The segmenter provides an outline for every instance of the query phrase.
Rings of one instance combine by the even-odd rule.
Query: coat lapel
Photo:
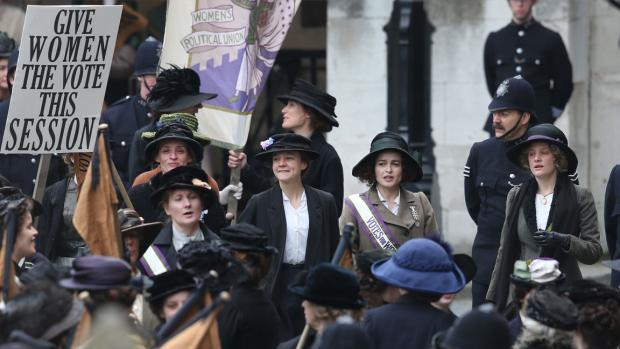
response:
[[[398,216],[401,222],[401,226],[403,226],[408,229],[411,229],[415,225],[419,227],[422,223],[422,219],[421,204],[416,194],[401,188],[401,196],[400,207]],[[417,216],[417,218],[413,216]]]
[[[371,203],[381,216],[384,222],[387,224],[398,226],[408,229],[413,223],[411,218],[411,223],[407,221],[407,215],[411,216],[408,202],[404,195],[405,191],[401,189],[400,207],[398,216],[393,214],[390,210],[385,207],[381,202],[377,193],[376,187],[372,187],[367,193],[368,193],[369,200]]]
[[[153,242],[153,245],[156,245],[163,253],[169,266],[174,269],[176,269],[177,252],[175,250],[172,241],[172,223],[168,222],[157,236]]]
[[[309,228],[306,249],[306,261],[308,261],[308,257],[313,255],[313,252],[320,248],[319,243],[321,234],[322,210],[320,200],[317,193],[307,186],[304,186],[307,202],[309,221]]]
[[[281,263],[283,257],[286,240],[286,221],[283,204],[283,198],[281,189],[277,185],[271,189],[270,200],[271,205],[268,210],[270,219],[268,219],[271,226],[270,232],[265,232],[272,235],[272,240],[279,252],[279,262]]]

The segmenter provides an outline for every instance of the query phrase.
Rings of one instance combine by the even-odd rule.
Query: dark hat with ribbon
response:
[[[525,134],[522,141],[521,141],[507,151],[507,155],[510,160],[517,165],[522,166],[519,159],[522,153],[534,142],[545,142],[557,146],[563,153],[566,157],[568,162],[568,173],[571,180],[575,180],[577,177],[577,170],[578,160],[574,151],[569,147],[567,138],[561,130],[552,124],[545,123],[531,127]]]
[[[12,51],[16,48],[16,44],[14,39],[9,37],[7,33],[5,32],[0,32],[0,58],[9,58],[9,55],[10,57]]]
[[[151,90],[148,98],[149,106],[159,112],[175,112],[198,105],[201,105],[203,101],[209,100],[217,97],[217,94],[211,93],[204,93],[200,91],[200,76],[193,70],[172,65],[171,68],[163,70],[156,79],[156,84]]]
[[[358,309],[365,306],[365,302],[359,295],[360,287],[358,281],[353,273],[345,268],[327,263],[320,263],[309,270],[305,277],[298,280],[289,286],[289,290],[300,297],[313,303],[319,305],[343,309]]]
[[[447,332],[442,342],[442,347],[454,349],[507,349],[511,348],[512,342],[509,327],[507,322],[501,315],[494,311],[490,304],[486,304],[478,308],[474,309],[456,321],[452,327]]]
[[[11,53],[9,57],[8,64],[8,73],[10,74],[15,71],[16,67],[17,67],[17,63],[19,55],[19,49],[17,48],[15,48]]]
[[[323,91],[314,85],[303,79],[296,79],[293,84],[291,91],[287,94],[276,97],[285,104],[290,100],[295,101],[318,112],[319,115],[324,117],[332,126],[337,127],[339,126],[335,112],[335,107],[337,103],[336,98]]]
[[[437,294],[447,294],[456,293],[465,287],[466,283],[465,277],[445,248],[433,240],[422,238],[409,240],[401,246],[390,258],[374,263],[372,267],[372,273],[379,280],[387,284],[400,288],[412,291]]]
[[[185,142],[191,150],[195,157],[194,162],[201,162],[203,155],[203,147],[211,142],[209,139],[198,131],[198,121],[194,115],[185,113],[175,113],[162,115],[158,124],[155,132],[143,132],[141,136],[143,140],[149,141],[145,148],[145,154],[147,158],[153,160],[156,156],[160,146],[163,141],[172,140],[179,140]]]
[[[403,164],[403,181],[416,181],[422,178],[423,172],[419,164],[409,152],[407,143],[401,136],[393,132],[388,131],[377,134],[372,140],[369,153],[362,158],[352,169],[352,176],[359,177],[369,167],[374,170],[375,160],[379,153],[390,150],[399,152],[402,156]]]
[[[595,281],[593,280],[584,279],[580,280],[575,280],[562,290],[561,294],[567,297],[578,306],[585,303],[604,303],[612,299],[619,303],[620,303],[620,290]]]
[[[520,75],[518,75],[504,80],[497,88],[495,95],[490,103],[488,107],[489,112],[493,112],[497,111],[510,109],[530,113],[530,123],[535,123],[536,99],[534,90],[531,84]]]
[[[162,49],[162,43],[154,37],[148,36],[138,47],[135,60],[133,76],[151,75],[155,75],[156,73],[159,62]]]
[[[143,219],[135,210],[126,208],[117,210],[117,217],[120,228],[121,235],[123,236],[135,233],[140,237],[140,249],[139,254],[142,255],[146,248],[150,245],[161,230],[163,226],[163,223],[157,222],[144,223]]]
[[[576,330],[578,323],[578,310],[574,303],[569,298],[561,296],[550,290],[545,289],[536,291],[528,297],[525,312],[526,316],[548,327],[568,331]]]
[[[4,217],[10,209],[14,209],[26,202],[28,206],[27,206],[33,217],[39,215],[42,211],[42,207],[40,203],[29,196],[23,193],[20,188],[15,187],[7,186],[0,188],[0,217]]]
[[[270,254],[278,253],[275,247],[268,245],[268,238],[264,231],[254,225],[246,223],[238,223],[222,229],[220,231],[220,237],[225,241],[228,248],[232,250],[254,252]]]
[[[306,157],[310,160],[316,159],[319,155],[319,153],[313,150],[311,146],[311,140],[303,136],[293,133],[287,133],[283,134],[277,134],[272,136],[266,140],[259,142],[263,151],[256,154],[256,158],[263,161],[271,161],[273,154],[281,152],[299,152],[304,153]]]
[[[65,288],[76,290],[104,290],[116,288],[128,287],[132,286],[132,274],[131,266],[126,262],[118,258],[106,256],[85,256],[74,259],[71,271],[71,278],[61,280],[60,285]]]
[[[209,177],[202,169],[194,166],[180,166],[165,173],[154,176],[150,183],[154,190],[151,196],[151,200],[156,206],[160,203],[165,192],[169,190],[180,189],[189,189],[193,190],[199,194],[203,203],[203,209],[209,207],[215,199],[215,193],[208,183]]]
[[[455,254],[452,256],[455,263],[464,275],[466,283],[469,283],[474,277],[477,271],[477,267],[472,257],[466,254]]]
[[[192,290],[196,288],[196,282],[190,273],[182,269],[178,269],[169,271],[153,276],[151,279],[153,283],[152,286],[147,289],[149,296],[147,299],[150,303],[159,301],[164,299],[168,296],[183,290]]]

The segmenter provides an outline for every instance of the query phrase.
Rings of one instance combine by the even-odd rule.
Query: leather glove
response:
[[[549,246],[555,247],[559,246],[566,250],[570,247],[570,236],[566,234],[559,233],[554,231],[538,230],[532,235],[535,242],[540,246],[546,247]]]
[[[227,205],[229,201],[231,195],[236,198],[235,199],[239,200],[242,198],[243,190],[243,185],[241,182],[237,185],[229,184],[229,185],[219,192],[219,203],[222,205]]]

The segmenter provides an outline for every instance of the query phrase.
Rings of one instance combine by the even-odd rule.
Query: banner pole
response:
[[[231,221],[231,224],[235,224],[237,220],[238,201],[231,193],[227,206],[226,219]],[[239,166],[238,168],[231,169],[230,179],[229,183],[233,185],[238,186],[240,182],[240,174],[241,170]],[[235,150],[236,155],[237,154],[241,153],[241,150]]]
[[[41,154],[39,160],[39,164],[35,184],[34,191],[32,196],[36,201],[41,202],[43,198],[44,193],[46,186],[47,178],[49,170],[51,159],[52,154]]]

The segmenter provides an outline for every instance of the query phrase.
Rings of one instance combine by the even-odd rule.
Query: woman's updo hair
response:
[[[556,145],[554,144],[545,143],[548,145],[551,152],[554,157],[554,161],[555,165],[559,172],[564,173],[568,172],[568,159],[564,152]],[[528,157],[529,147],[527,147],[520,155],[519,162],[523,168],[529,171],[530,170]]]

